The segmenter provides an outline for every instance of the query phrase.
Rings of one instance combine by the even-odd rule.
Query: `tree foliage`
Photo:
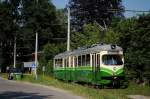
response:
[[[66,48],[65,47],[63,43],[59,44],[53,44],[47,43],[49,44],[44,45],[42,57],[41,55],[39,62],[40,64],[38,68],[38,72],[41,73],[42,73],[42,67],[45,66],[46,72],[45,70],[46,74],[50,75],[48,74],[52,75],[53,71],[53,59],[55,55],[61,52],[64,52]]]
[[[146,77],[150,77],[150,72],[149,74],[150,68],[150,56],[150,50],[149,52],[150,46],[149,47],[150,39],[150,28],[149,30],[150,24],[149,25],[150,19],[150,14],[145,14],[134,17],[133,17],[129,19],[122,20],[118,22],[117,21],[115,26],[115,24],[112,25],[114,32],[120,34],[119,37],[118,44],[123,47],[125,55],[125,63],[129,70],[136,72],[136,77],[140,79],[140,81],[143,81],[143,78]]]
[[[57,38],[65,38],[66,34],[65,28],[66,29],[65,21],[61,21],[60,18],[65,20],[65,16],[63,19],[63,11],[59,10],[57,10],[50,0],[38,0],[38,3],[37,0],[5,0],[7,1],[0,2],[0,26],[1,24],[0,31],[0,44],[1,48],[0,53],[2,53],[1,56],[2,57],[5,64],[1,63],[1,65],[5,66],[9,65],[13,63],[13,54],[14,40],[15,36],[17,38],[16,43],[17,41],[17,63],[20,62],[24,61],[24,56],[30,54],[35,51],[35,33],[38,32],[38,37],[39,37],[38,41],[39,45],[39,51],[43,49],[44,45],[50,42],[53,43],[57,43],[58,45],[60,39]],[[65,42],[64,40],[61,42]]]
[[[98,42],[99,42],[100,38],[100,33],[98,27],[94,24],[95,25],[91,24],[88,24],[83,27],[83,31],[81,32],[75,32],[71,34],[71,44],[73,49],[79,47],[85,46],[89,46]]]
[[[71,19],[73,20],[71,20],[73,27],[77,29],[77,30],[81,29],[84,24],[94,23],[92,22],[96,21],[103,26],[108,25],[111,23],[113,17],[115,16],[122,17],[123,15],[121,11],[124,9],[121,3],[122,3],[122,0],[70,0],[69,5],[69,6],[71,9]]]
[[[1,34],[0,39],[0,51],[1,51],[0,53],[2,53],[0,57],[2,58],[1,65],[3,66],[7,64],[10,64],[11,63],[10,59],[11,60],[13,56],[12,55],[13,48],[14,36],[17,32],[18,31],[18,27],[15,23],[14,20],[14,16],[12,12],[12,10],[7,2],[2,2],[4,3],[0,3],[0,36]]]
[[[25,32],[24,33],[24,37],[25,35],[27,39],[35,39],[35,33],[38,32],[39,36],[39,45],[41,50],[41,46],[45,44],[50,40],[48,39],[54,37],[54,33],[57,33],[57,30],[55,24],[58,24],[58,22],[56,22],[56,10],[54,6],[51,2],[52,1],[46,0],[39,0],[37,1],[39,2],[35,2],[38,0],[26,0],[23,3],[24,8],[23,9],[23,13],[22,11],[23,15],[21,16],[23,16],[25,20],[24,27]],[[59,26],[58,27],[59,29]]]

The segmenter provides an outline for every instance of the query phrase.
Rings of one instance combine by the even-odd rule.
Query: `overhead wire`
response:
[[[137,12],[142,12],[140,13],[144,12],[142,13],[150,12],[150,10],[134,10],[124,9],[126,10],[118,9],[109,9],[106,11],[117,12],[132,12],[136,13]]]

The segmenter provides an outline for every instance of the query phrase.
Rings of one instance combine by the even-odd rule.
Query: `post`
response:
[[[67,51],[70,51],[70,8],[69,7],[67,8],[68,12],[68,28],[67,41]],[[67,67],[71,67],[71,60],[69,55],[68,60],[68,64],[69,66]]]
[[[16,37],[15,35],[14,42],[14,68],[16,68]]]
[[[36,42],[35,49],[35,77],[37,80],[37,72],[38,62],[37,64],[38,60],[37,58],[38,46],[38,33],[36,31],[36,40],[35,44]]]
[[[67,51],[70,51],[70,8],[68,6],[67,10],[68,8],[68,29],[67,42]]]

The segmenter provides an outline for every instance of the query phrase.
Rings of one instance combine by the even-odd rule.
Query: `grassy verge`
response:
[[[7,79],[7,75],[8,77],[7,73],[0,73],[0,76],[3,78]]]
[[[51,77],[47,76],[38,76],[38,80],[34,80],[36,79],[32,76],[30,75],[25,75],[23,79],[20,81],[25,81],[33,83],[36,83],[49,86],[53,86],[57,88],[62,88],[60,89],[68,90],[77,95],[83,96],[87,98],[88,99],[129,99],[125,96],[130,95],[132,95],[137,94],[150,96],[150,87],[144,86],[139,86],[133,83],[130,83],[129,87],[126,89],[97,89],[89,88],[79,85],[75,83],[70,83],[62,82]]]

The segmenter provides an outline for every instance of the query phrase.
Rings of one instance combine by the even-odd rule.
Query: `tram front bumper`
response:
[[[101,77],[101,84],[119,84],[124,81],[124,78],[126,77],[122,76],[113,76],[109,77]]]

